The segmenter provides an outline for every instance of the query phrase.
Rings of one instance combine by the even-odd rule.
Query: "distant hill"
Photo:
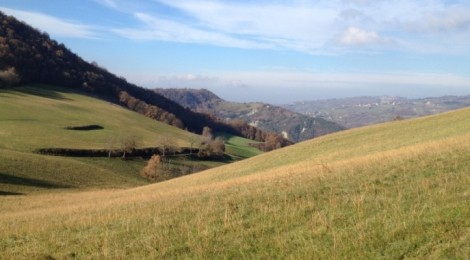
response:
[[[154,92],[127,82],[124,78],[118,77],[95,63],[90,63],[85,61],[64,46],[51,39],[48,34],[39,31],[11,16],[7,16],[0,12],[0,87],[11,87],[17,84],[29,84],[36,83],[67,87],[75,89],[123,106],[157,120],[196,133],[201,133],[204,127],[208,126],[215,131],[228,133],[262,141],[270,140],[276,144],[265,145],[267,147],[284,146],[290,144],[280,136],[273,136],[274,134],[266,133],[247,124],[241,125],[229,125],[208,115],[194,112]]]
[[[470,95],[468,96],[449,96],[418,99],[410,99],[399,97],[382,96],[380,97],[360,97],[324,100],[297,102],[292,104],[282,105],[286,108],[306,115],[323,118],[337,123],[348,128],[352,128],[395,120],[413,118],[444,112],[470,106]]]
[[[198,112],[212,114],[228,122],[236,120],[245,122],[251,125],[266,131],[278,133],[291,140],[297,142],[306,140],[323,135],[338,131],[345,129],[335,123],[329,121],[322,118],[315,118],[291,111],[284,108],[263,103],[240,103],[225,101],[210,91],[205,89],[164,89],[160,88],[153,91],[164,96],[176,102],[185,107]]]

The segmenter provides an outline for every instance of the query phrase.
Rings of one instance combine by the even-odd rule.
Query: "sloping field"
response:
[[[183,146],[189,146],[190,133],[150,119],[144,116],[107,102],[74,92],[68,92],[68,89],[48,86],[25,86],[7,90],[0,90],[0,120],[1,124],[0,131],[0,148],[28,152],[38,148],[51,147],[96,148],[105,148],[111,138],[119,138],[131,134],[139,138],[140,146],[156,146],[158,139],[161,135],[173,139],[176,144]],[[67,126],[100,125],[104,129],[87,131],[78,131],[63,129]]]
[[[188,146],[190,138],[197,138],[197,136],[185,131],[169,126],[107,102],[61,88],[49,86],[24,86],[11,89],[0,89],[0,194],[21,193],[35,191],[70,188],[111,188],[134,187],[148,182],[138,175],[146,162],[141,159],[123,161],[119,159],[97,158],[79,158],[44,156],[33,153],[34,149],[49,147],[97,149],[119,148],[120,140],[132,135],[136,138],[139,147],[158,146],[160,140],[171,140],[175,145]],[[66,127],[83,126],[88,125],[100,125],[103,129],[85,131],[67,130]]]
[[[227,258],[358,259],[377,258],[466,259],[470,254],[470,148],[470,109],[408,121],[402,121],[347,131],[323,137],[215,169],[157,184],[132,189],[21,196],[0,196],[0,250],[3,258],[110,258],[114,259],[143,258]]]

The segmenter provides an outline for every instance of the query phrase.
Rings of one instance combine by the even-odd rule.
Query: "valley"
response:
[[[155,92],[162,95],[179,104],[192,110],[203,113],[211,114],[225,121],[244,122],[268,132],[274,132],[294,142],[298,142],[307,140],[338,131],[344,130],[345,128],[331,121],[326,120],[321,117],[313,117],[309,115],[305,115],[277,106],[260,102],[242,103],[232,102],[224,100],[213,93],[205,89],[154,89]]]
[[[8,90],[0,89],[0,120],[1,124],[0,141],[0,192],[27,193],[34,191],[41,191],[45,192],[70,188],[80,189],[113,188],[128,188],[150,183],[139,175],[141,170],[147,162],[146,158],[134,157],[124,161],[120,158],[95,157],[74,157],[48,156],[37,154],[36,149],[47,148],[99,149],[114,151],[122,149],[122,145],[130,138],[136,142],[136,148],[171,146],[175,148],[197,146],[201,136],[180,129],[154,120],[111,103],[91,97],[82,92],[56,87],[42,86],[23,86]],[[261,153],[261,151],[249,146],[251,142],[243,138],[225,134],[228,160],[222,161],[211,160],[197,161],[185,156],[174,156],[172,165],[176,169],[185,167],[185,174],[235,161]],[[93,125],[98,123],[102,129],[83,131],[75,131],[66,128],[72,126]]]
[[[223,1],[192,4],[187,1],[151,1],[144,2],[103,1],[28,3],[26,12],[15,9],[23,3],[6,0],[0,9],[0,259],[422,259],[468,259],[470,252],[470,121],[469,96],[450,96],[415,100],[386,96],[308,101],[276,106],[262,102],[237,103],[224,100],[206,89],[171,88],[150,89],[128,82],[125,77],[115,75],[96,61],[88,62],[35,25],[46,22],[54,32],[74,43],[73,47],[98,58],[140,80],[149,82],[217,85],[225,91],[262,94],[303,92],[313,97],[323,91],[368,92],[371,84],[381,86],[383,91],[410,86],[433,91],[440,82],[459,93],[468,86],[466,76],[449,74],[447,70],[429,80],[430,73],[397,73],[394,66],[425,67],[429,71],[435,71],[420,54],[386,63],[387,58],[401,53],[386,48],[399,48],[387,29],[379,33],[339,23],[343,20],[360,25],[367,20],[366,11],[381,6],[391,18],[400,19],[378,2],[358,12],[368,1],[352,2],[339,14],[323,7],[281,5],[264,2],[261,10],[257,3],[231,5]],[[335,31],[326,42],[313,44],[310,38],[288,39],[291,31],[306,27],[311,36],[310,16],[320,20],[334,16],[334,29],[347,28],[345,32]],[[267,24],[282,25],[267,32],[280,30],[284,33],[255,35],[257,26],[264,31]],[[469,63],[454,54],[438,62],[449,65]],[[262,18],[265,13],[276,14],[264,23],[252,23],[246,13]],[[188,64],[209,75],[182,74]],[[62,16],[55,17],[41,12],[57,7]],[[220,14],[224,15],[222,23],[206,24]],[[362,73],[360,66],[370,62],[363,71],[377,70],[377,74]],[[301,19],[300,26],[288,26],[298,15]],[[296,63],[288,69],[282,61]],[[407,63],[423,58],[420,65]],[[83,10],[88,10],[86,20],[82,20]],[[216,30],[221,27],[231,28],[225,32]],[[440,16],[449,12],[435,12]]]
[[[399,97],[384,96],[380,97],[358,97],[337,99],[295,102],[297,103],[283,105],[283,107],[302,114],[312,116],[323,118],[334,122],[347,128],[351,128],[397,120],[413,118],[445,112],[470,106],[470,96],[449,96],[415,99],[410,99]]]

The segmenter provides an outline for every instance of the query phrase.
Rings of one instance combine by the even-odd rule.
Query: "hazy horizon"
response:
[[[350,0],[318,1],[240,1],[204,0],[200,1],[164,0],[131,1],[127,0],[48,1],[4,0],[0,5],[0,10],[50,34],[51,38],[57,40],[88,61],[94,61],[116,75],[125,77],[128,81],[149,88],[207,88],[225,100],[242,102],[257,101],[279,104],[301,101],[361,96],[380,96],[384,95],[417,98],[470,94],[470,2],[461,0],[393,1]]]

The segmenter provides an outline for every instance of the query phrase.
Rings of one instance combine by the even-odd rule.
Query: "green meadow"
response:
[[[24,196],[0,196],[0,258],[11,259],[72,258],[81,259],[346,259],[467,259],[470,254],[470,148],[470,108],[414,120],[399,121],[332,134],[202,172],[150,185],[126,189],[97,189],[89,191],[72,190],[58,193],[36,193]]]
[[[146,160],[139,158],[124,161],[119,158],[86,158],[45,156],[34,153],[35,149],[44,148],[104,149],[119,148],[120,141],[131,136],[137,141],[137,147],[156,147],[168,143],[181,147],[189,147],[194,140],[199,140],[199,136],[188,132],[156,121],[108,102],[64,88],[40,85],[33,85],[7,89],[0,89],[0,194],[21,193],[70,189],[128,188],[148,184],[148,181],[139,175],[140,170],[146,165]],[[233,159],[225,162],[203,161],[192,161],[176,158],[172,161],[176,165],[187,164],[193,168],[204,169],[222,165],[260,152],[249,146],[246,139],[228,136],[231,144],[227,152]],[[103,129],[85,131],[69,130],[64,128],[99,124]]]

